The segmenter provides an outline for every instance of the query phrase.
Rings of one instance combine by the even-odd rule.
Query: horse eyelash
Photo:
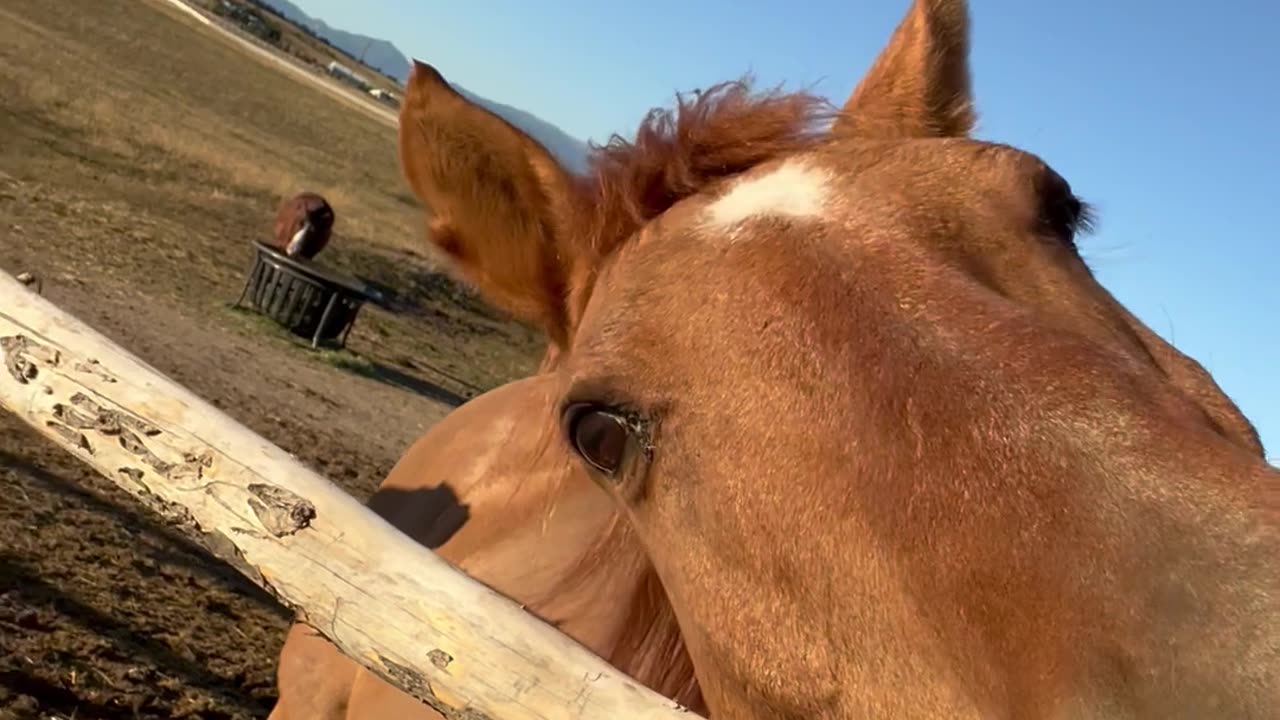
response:
[[[1096,214],[1094,208],[1074,194],[1068,193],[1060,196],[1047,198],[1041,212],[1041,224],[1043,229],[1074,249],[1078,238],[1093,232],[1096,222]]]

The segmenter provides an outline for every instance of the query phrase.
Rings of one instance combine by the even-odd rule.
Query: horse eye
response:
[[[630,430],[625,420],[617,414],[599,406],[589,405],[575,405],[566,409],[563,418],[566,436],[573,448],[587,463],[605,475],[613,475],[621,468],[630,436]]]

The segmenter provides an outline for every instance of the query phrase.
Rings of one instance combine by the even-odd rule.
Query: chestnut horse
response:
[[[489,268],[455,263],[460,279],[479,287],[492,302],[542,327],[551,341],[536,375],[495,389],[464,404],[435,425],[408,450],[369,500],[369,508],[479,581],[516,600],[635,679],[697,712],[707,713],[670,605],[640,544],[586,473],[559,454],[542,454],[544,439],[529,423],[532,412],[542,412],[567,336],[560,316],[541,316],[503,294],[503,278]],[[771,105],[778,126],[761,128],[741,140],[766,142],[760,149],[712,154],[705,145],[740,119],[763,120],[744,83],[727,84],[717,105],[709,97],[669,113],[656,112],[640,127],[634,147],[620,140],[596,152],[596,174],[570,180],[548,151],[520,130],[457,93],[433,68],[417,63],[410,88],[419,102],[435,105],[432,130],[447,135],[428,144],[402,140],[403,169],[410,178],[424,160],[439,167],[433,188],[412,187],[435,212],[427,236],[457,262],[457,242],[498,232],[496,246],[517,255],[528,250],[545,257],[549,238],[531,236],[523,218],[488,216],[501,205],[486,205],[505,178],[485,178],[479,173],[485,162],[522,173],[514,189],[539,192],[529,172],[555,172],[574,184],[579,197],[553,196],[559,202],[605,202],[618,213],[644,183],[662,183],[662,175],[684,158],[700,162],[699,180],[730,176],[807,134],[791,137],[789,124],[797,107],[817,105],[814,99],[777,96]],[[272,720],[395,718],[434,720],[443,716],[391,686],[340,653],[309,626],[293,624],[280,655],[278,671],[279,700],[271,715]],[[597,230],[618,237],[633,220],[618,214]],[[678,127],[706,134],[703,138],[679,138]],[[401,118],[415,124],[423,119],[402,107]]]
[[[454,271],[508,310],[543,326],[558,350],[537,376],[509,384],[458,409],[412,448],[370,504],[469,573],[523,603],[652,688],[719,718],[1264,718],[1280,707],[1278,472],[1266,463],[1257,432],[1202,367],[1156,336],[1097,282],[1075,248],[1090,216],[1065,179],[1029,152],[971,138],[967,8],[961,0],[917,0],[840,113],[803,94],[750,94],[744,84],[723,84],[646,120],[632,143],[617,139],[595,152],[587,178],[572,177],[527,137],[463,101],[431,68],[416,63],[400,116],[401,161],[410,186],[435,213],[430,238],[454,259]],[[373,717],[414,707],[298,625],[281,655],[279,717]]]

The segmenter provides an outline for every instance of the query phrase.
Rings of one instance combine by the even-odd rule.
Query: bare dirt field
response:
[[[533,369],[540,346],[535,334],[485,307],[436,273],[421,238],[421,213],[398,175],[394,130],[249,54],[173,9],[146,0],[0,0],[0,269],[40,275],[46,296],[364,500],[411,442],[460,400]],[[274,699],[274,664],[289,618],[282,608],[208,553],[163,527],[148,511],[9,415],[0,412],[0,718],[263,718]],[[345,351],[312,352],[252,314],[231,310],[251,258],[249,240],[266,236],[277,202],[302,188],[326,194],[339,215],[333,242],[320,260],[395,290],[395,313],[370,307],[363,313]]]

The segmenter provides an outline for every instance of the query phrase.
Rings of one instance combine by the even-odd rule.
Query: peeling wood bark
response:
[[[0,274],[0,405],[123,488],[268,591],[348,655],[384,679],[453,718],[508,720],[576,718],[580,720],[669,720],[693,717],[679,706],[644,687],[509,600],[474,581],[366,509],[362,504],[276,447],[5,274]]]

